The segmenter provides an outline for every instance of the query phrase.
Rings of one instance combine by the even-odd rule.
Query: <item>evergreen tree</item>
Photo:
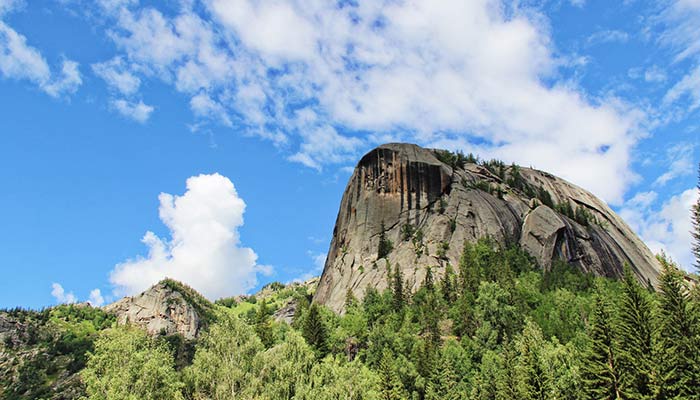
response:
[[[380,228],[379,242],[378,247],[378,254],[377,258],[380,259],[384,258],[391,252],[393,248],[393,244],[386,236],[386,231],[384,221],[382,220]]]
[[[700,398],[698,390],[700,386],[700,366],[697,362],[698,355],[697,328],[691,310],[687,286],[683,278],[683,273],[669,260],[663,254],[657,257],[662,265],[662,272],[659,285],[660,297],[659,307],[658,356],[659,373],[657,399],[695,399]]]
[[[434,372],[427,385],[425,399],[428,400],[458,400],[463,397],[459,391],[458,382],[459,379],[452,363],[448,360],[442,357],[437,364]]]
[[[518,361],[517,354],[514,347],[513,342],[506,339],[503,346],[502,355],[504,365],[508,367],[504,369],[497,382],[497,391],[496,396],[497,400],[523,399],[526,396],[525,391],[526,387],[521,377],[524,370],[519,367],[512,366],[519,366]]]
[[[441,292],[446,303],[451,304],[455,301],[456,295],[455,290],[454,275],[454,271],[451,265],[447,263],[441,282]]]
[[[400,265],[397,263],[394,269],[393,274],[391,274],[392,282],[391,288],[393,301],[392,303],[394,311],[398,312],[402,310],[405,304],[406,300],[406,294],[404,290],[404,283],[403,276]]]
[[[384,349],[379,365],[379,373],[380,381],[379,385],[380,397],[383,400],[405,400],[407,397],[393,362],[394,358],[389,350]]]
[[[653,355],[653,326],[651,305],[646,291],[637,281],[628,265],[625,265],[621,301],[618,317],[617,326],[619,337],[618,343],[619,351],[619,363],[622,376],[622,391],[627,398],[636,399],[651,399],[653,394],[653,372],[654,368]]]
[[[700,273],[700,196],[698,196],[698,199],[692,208],[692,219],[693,227],[692,236],[693,238],[692,251],[695,257],[695,266],[696,270]],[[700,195],[700,163],[698,169],[698,186],[697,188]]]
[[[434,284],[431,267],[428,267],[426,273],[423,285],[426,293],[422,315],[423,315],[424,329],[432,346],[436,349],[438,348],[441,342],[441,337],[439,325],[441,314],[440,306]]]
[[[462,254],[460,258],[459,267],[459,280],[461,296],[467,296],[471,295],[474,298],[479,286],[480,278],[480,267],[476,259],[474,247],[470,242],[465,241]]]
[[[518,354],[516,368],[518,375],[509,379],[517,385],[514,391],[519,394],[519,398],[537,400],[545,400],[550,397],[552,376],[550,376],[550,372],[546,367],[546,363],[544,359],[544,341],[541,331],[537,325],[531,321],[527,321],[521,335],[517,341]]]
[[[270,316],[270,311],[267,305],[267,300],[263,299],[260,303],[256,312],[255,321],[255,331],[258,336],[265,347],[268,348],[272,346],[274,342],[274,337],[271,319]]]
[[[583,381],[585,388],[586,398],[593,400],[608,400],[621,399],[621,380],[619,362],[612,326],[613,322],[608,305],[602,294],[598,292],[589,334],[590,342],[583,359]]]
[[[302,330],[302,335],[309,345],[315,349],[319,358],[323,358],[329,352],[328,343],[328,333],[319,309],[317,304],[313,303],[309,309]]]

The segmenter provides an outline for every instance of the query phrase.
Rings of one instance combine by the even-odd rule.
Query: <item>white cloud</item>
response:
[[[52,288],[51,295],[55,298],[58,303],[65,303],[69,304],[78,302],[76,296],[71,292],[66,293],[63,287],[58,283],[52,283]]]
[[[674,179],[682,176],[693,175],[695,172],[695,164],[693,160],[693,154],[697,145],[692,143],[677,143],[669,148],[666,153],[666,161],[668,165],[668,169],[654,181],[654,186],[662,186]]]
[[[110,280],[115,287],[115,295],[125,295],[137,293],[166,277],[183,281],[211,299],[243,293],[251,289],[256,283],[258,273],[270,274],[271,268],[257,264],[257,256],[252,249],[240,246],[239,228],[243,225],[243,216],[246,206],[229,179],[218,174],[193,176],[187,180],[187,191],[181,196],[162,193],[159,197],[160,204],[159,211],[160,218],[170,231],[171,239],[160,238],[150,231],[145,234],[142,240],[148,248],[148,255],[118,264],[111,273]]]
[[[697,68],[686,75],[667,92],[663,100],[665,104],[671,104],[686,96],[689,101],[688,110],[692,111],[700,107],[700,64]]]
[[[654,192],[648,192],[638,193],[635,197],[628,201],[620,211],[622,217],[641,237],[653,252],[657,253],[663,250],[688,271],[692,270],[693,257],[691,252],[692,236],[691,207],[697,201],[698,191],[695,187],[673,196],[663,203],[659,209],[652,209],[651,205],[658,195]]]
[[[586,42],[590,45],[602,43],[626,43],[629,39],[629,34],[626,32],[618,30],[602,30],[592,34],[592,35],[587,38]]]
[[[0,16],[1,16],[18,8],[24,5],[24,1],[22,0],[0,0]]]
[[[132,95],[137,92],[141,83],[140,79],[128,70],[128,66],[121,57],[115,57],[107,62],[93,64],[92,68],[95,74],[101,78],[112,88],[124,95]]]
[[[205,93],[201,93],[191,98],[190,107],[195,115],[201,117],[207,117],[220,120],[223,125],[232,126],[232,123],[223,106],[214,100]]]
[[[664,10],[656,20],[660,23],[663,29],[659,40],[672,50],[675,56],[674,60],[676,63],[686,60],[690,60],[692,66],[680,80],[673,85],[666,94],[663,100],[665,105],[677,103],[683,99],[688,99],[687,111],[694,111],[700,107],[700,28],[700,0],[670,0],[665,2]]]
[[[31,81],[51,96],[57,97],[65,93],[74,93],[82,83],[77,63],[70,60],[63,60],[61,71],[57,76],[52,76],[49,65],[38,50],[28,45],[25,37],[17,32],[2,21],[0,21],[0,74],[6,78]]]
[[[149,118],[155,107],[146,104],[140,100],[137,102],[132,102],[122,99],[115,99],[117,100],[112,100],[111,105],[114,109],[122,115],[135,121],[141,123],[145,123]]]
[[[644,113],[614,98],[593,98],[581,88],[557,80],[557,69],[568,61],[557,57],[544,17],[530,10],[507,9],[497,0],[381,3],[366,1],[340,6],[333,2],[284,0],[264,2],[244,0],[203,0],[203,8],[185,1],[179,12],[166,15],[149,6],[121,8],[109,33],[127,61],[141,71],[141,78],[156,77],[190,96],[192,112],[199,118],[206,117],[218,123],[285,145],[289,159],[320,170],[326,164],[344,163],[388,137],[428,145],[443,145],[477,151],[486,157],[498,157],[548,170],[589,189],[609,202],[619,203],[636,177],[630,168],[630,152],[643,134]],[[625,33],[615,32],[609,36],[621,40]]]
[[[657,66],[653,66],[649,68],[644,72],[644,79],[646,82],[655,83],[665,82],[667,79],[667,75],[664,70]]]
[[[98,307],[102,306],[105,302],[100,290],[100,289],[95,288],[97,289],[94,289],[90,292],[89,297],[88,303],[89,303],[94,307]]]
[[[52,81],[44,85],[43,88],[48,94],[54,97],[57,97],[65,93],[74,93],[82,84],[82,79],[78,68],[79,64],[77,62],[69,60],[63,60],[60,76]]]
[[[294,282],[304,282],[309,280],[315,277],[319,277],[323,271],[327,257],[327,253],[307,251],[308,254],[312,262],[312,267],[298,277],[291,280]]]

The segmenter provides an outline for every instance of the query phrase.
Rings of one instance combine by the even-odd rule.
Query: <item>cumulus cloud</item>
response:
[[[149,230],[141,240],[148,248],[148,255],[129,260],[117,265],[110,275],[110,281],[115,286],[115,295],[127,295],[137,293],[166,277],[185,282],[211,299],[243,293],[254,287],[259,273],[270,274],[271,268],[257,264],[257,255],[252,249],[242,246],[239,235],[246,204],[238,195],[232,181],[219,174],[192,176],[186,183],[187,191],[181,196],[162,193],[159,197],[160,204],[159,211],[160,218],[170,231],[170,238],[161,238]]]
[[[65,303],[69,304],[78,302],[76,296],[71,292],[66,293],[64,289],[61,284],[57,283],[52,283],[52,289],[51,294],[55,299],[59,303]]]
[[[123,116],[140,123],[145,123],[149,118],[155,107],[143,103],[143,101],[133,102],[123,99],[111,100],[111,107]]]
[[[0,20],[0,75],[6,78],[31,81],[52,97],[57,97],[65,93],[73,93],[82,83],[78,63],[64,59],[59,74],[53,74],[46,60],[36,48],[28,45],[25,37]],[[0,17],[2,12],[10,9],[14,3],[6,1],[0,5]]]
[[[101,290],[96,288],[91,291],[89,295],[88,303],[92,305],[94,307],[99,307],[103,305],[105,301],[101,293]]]
[[[698,192],[697,188],[691,188],[671,197],[657,209],[652,207],[658,197],[657,193],[652,191],[639,193],[629,200],[619,212],[622,217],[641,237],[653,252],[657,253],[663,250],[688,271],[692,270],[693,257],[691,252],[692,236],[691,207],[698,199]]]

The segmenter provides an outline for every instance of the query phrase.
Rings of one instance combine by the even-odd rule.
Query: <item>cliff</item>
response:
[[[399,265],[410,289],[415,290],[423,280],[427,266],[434,267],[433,272],[439,277],[447,264],[457,266],[464,242],[489,236],[502,246],[520,245],[546,270],[555,259],[561,259],[583,271],[609,277],[621,277],[624,263],[629,264],[639,281],[656,285],[659,272],[657,261],[649,250],[622,219],[603,202],[587,191],[546,172],[494,162],[485,163],[445,151],[426,149],[410,144],[385,144],[367,153],[357,164],[343,195],[326,263],[313,300],[341,312],[348,290],[361,299],[367,286],[374,286],[381,290],[387,286],[387,261],[393,266]],[[393,244],[387,255],[378,253],[382,237]]]

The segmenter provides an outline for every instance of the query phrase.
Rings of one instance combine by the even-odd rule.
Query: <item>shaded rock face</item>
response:
[[[186,301],[185,296],[161,282],[137,296],[127,297],[104,307],[105,311],[116,314],[119,325],[129,323],[142,328],[151,334],[181,334],[187,339],[194,339],[197,335],[201,326],[201,320],[194,306]]]
[[[607,277],[621,277],[624,263],[629,264],[640,281],[656,284],[659,273],[657,262],[651,252],[621,219],[603,202],[588,192],[562,179],[541,171],[520,167],[504,167],[499,175],[479,164],[467,163],[462,167],[453,167],[439,160],[435,151],[408,144],[385,144],[371,151],[360,160],[349,181],[342,199],[325,267],[314,300],[338,312],[342,310],[348,290],[361,299],[367,286],[381,290],[387,287],[387,260],[392,267],[399,265],[410,289],[416,290],[424,279],[426,266],[434,267],[434,274],[439,278],[447,264],[457,265],[465,241],[475,241],[488,235],[502,245],[518,244],[535,258],[543,269],[549,268],[554,259],[562,259],[584,271]],[[585,223],[556,211],[552,205],[569,203],[572,212],[586,212],[594,222]],[[393,250],[383,259],[378,259],[378,250],[383,224],[385,237],[393,243]],[[534,197],[525,187],[546,193],[551,199],[550,207]],[[519,175],[520,183],[517,187],[511,186],[513,173]],[[412,235],[405,234],[407,228]]]

